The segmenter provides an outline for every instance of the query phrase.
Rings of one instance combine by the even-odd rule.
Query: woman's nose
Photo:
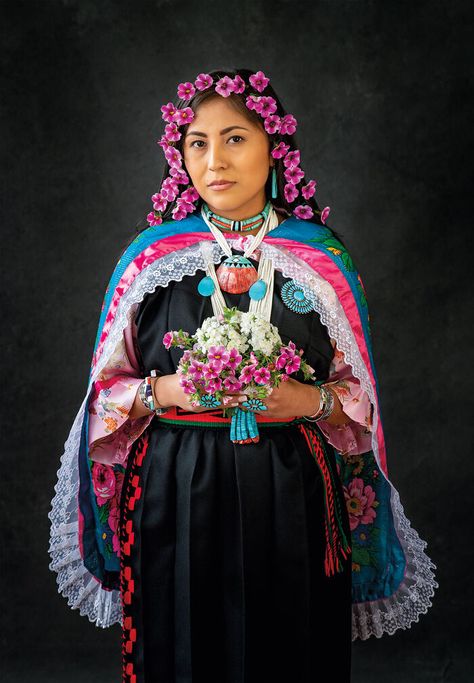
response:
[[[217,147],[209,148],[208,161],[208,165],[210,170],[214,170],[225,167],[226,163],[221,149]]]

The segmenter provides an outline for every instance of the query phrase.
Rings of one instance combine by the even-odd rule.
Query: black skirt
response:
[[[351,656],[351,554],[342,564],[343,572],[325,576],[324,479],[304,437],[296,425],[260,427],[260,442],[249,444],[232,444],[228,428],[167,424],[156,418],[132,447],[126,470],[121,507],[121,581],[123,605],[123,680],[137,683],[312,683],[326,672],[340,683],[350,682]],[[181,328],[193,333],[205,317],[213,315],[210,299],[199,296],[196,286],[205,273],[200,271],[145,296],[137,312],[137,343],[144,375],[154,368],[173,374],[183,350],[165,348],[161,342],[166,331]],[[302,315],[289,310],[281,300],[280,291],[285,278],[276,270],[271,323],[277,325],[284,344],[292,339],[321,379],[327,378],[333,350],[325,327],[315,312]],[[249,310],[249,294],[233,295],[223,292],[227,305]],[[324,450],[336,472],[336,454],[325,440]],[[343,523],[346,536],[350,540],[349,518],[344,504]],[[342,483],[336,479],[337,492],[343,502]]]

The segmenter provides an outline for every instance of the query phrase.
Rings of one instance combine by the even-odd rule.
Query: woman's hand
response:
[[[280,418],[284,419],[297,416],[308,415],[314,414],[318,410],[320,400],[319,391],[312,386],[298,381],[290,377],[287,381],[280,382],[279,386],[272,389],[271,392],[263,401],[268,410],[259,410],[254,412],[259,415],[270,418]],[[241,392],[235,396],[241,396]]]
[[[178,406],[187,411],[199,413],[211,410],[215,410],[218,406],[211,408],[203,406],[194,406],[191,404],[190,395],[185,393],[179,382],[180,375],[176,373],[160,376],[155,381],[159,380],[158,384],[154,387],[154,392],[160,406],[167,407]],[[247,399],[247,395],[240,393],[234,394],[226,394],[220,406],[225,407],[229,407],[233,405],[238,405]]]

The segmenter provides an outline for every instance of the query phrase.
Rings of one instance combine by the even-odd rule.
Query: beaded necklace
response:
[[[211,211],[208,205],[204,202],[202,206],[208,220],[223,232],[247,232],[261,227],[265,221],[272,205],[270,201],[268,200],[263,210],[255,216],[242,220],[234,220],[223,217]]]

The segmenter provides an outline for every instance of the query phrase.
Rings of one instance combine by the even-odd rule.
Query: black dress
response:
[[[124,600],[123,681],[140,683],[315,683],[327,672],[335,682],[350,682],[351,656],[351,554],[344,563],[344,571],[329,577],[325,576],[324,492],[322,474],[297,426],[262,427],[258,444],[233,444],[229,437],[229,429],[165,424],[156,417],[132,447],[124,480],[121,511],[122,534],[133,531],[132,543],[122,550],[122,596]],[[197,290],[203,270],[144,296],[136,315],[138,349],[144,376],[153,368],[173,374],[184,350],[164,347],[162,341],[165,331],[183,329],[193,333],[206,317],[213,315],[210,297],[202,297]],[[321,380],[327,378],[333,351],[327,331],[316,312],[301,314],[289,310],[279,295],[286,278],[275,269],[272,318],[284,343],[293,340]],[[226,304],[247,312],[250,302],[248,294],[223,294]],[[349,518],[344,504],[344,530],[350,540]],[[326,451],[335,464],[335,452],[325,440]],[[342,496],[342,483],[337,479],[338,493]],[[291,376],[304,382],[300,372]]]

